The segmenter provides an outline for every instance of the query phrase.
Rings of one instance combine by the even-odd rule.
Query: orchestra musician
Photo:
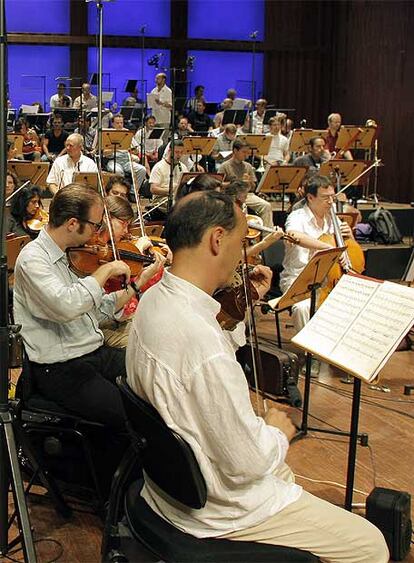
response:
[[[210,131],[213,127],[213,123],[209,115],[205,112],[206,106],[204,100],[199,99],[196,104],[196,109],[188,114],[188,120],[191,125],[192,130],[196,133]]]
[[[126,200],[128,200],[128,196],[131,190],[130,183],[122,176],[115,175],[111,176],[106,184],[105,189],[106,196],[117,196],[121,197]]]
[[[58,191],[49,207],[49,224],[40,232],[38,237],[21,250],[15,266],[14,313],[16,322],[22,325],[21,332],[27,354],[32,365],[31,373],[38,392],[70,413],[79,415],[88,420],[100,422],[111,428],[123,428],[125,417],[119,392],[115,383],[116,377],[125,373],[125,350],[105,346],[102,332],[98,324],[105,319],[119,317],[125,304],[136,294],[129,284],[130,274],[129,266],[122,261],[115,260],[99,266],[93,274],[80,278],[70,269],[66,252],[68,248],[81,246],[89,241],[100,229],[103,221],[103,202],[101,196],[92,188],[79,184],[71,184]],[[124,276],[128,288],[106,295],[103,288],[109,279],[115,276]]]
[[[308,167],[310,172],[317,172],[322,164],[324,162],[328,160],[327,152],[325,149],[325,141],[323,137],[319,136],[315,136],[309,139],[309,153],[305,155],[297,157],[293,162],[293,166],[301,166]]]
[[[286,137],[281,132],[283,118],[276,116],[269,119],[269,133],[266,134],[272,137],[269,153],[265,157],[265,161],[270,164],[287,165],[290,159],[289,143]]]
[[[232,109],[233,103],[233,99],[227,97],[223,100],[221,104],[222,110],[217,113],[216,114],[213,121],[214,125],[214,128],[222,130],[222,123],[224,115],[224,111],[227,109]]]
[[[20,183],[18,178],[16,174],[8,169],[7,173],[6,178],[5,197],[7,198],[19,187]],[[11,204],[7,203],[6,205],[8,206]]]
[[[156,75],[155,80],[156,87],[150,93],[155,95],[155,105],[152,109],[152,114],[155,118],[158,126],[164,128],[169,126],[171,118],[172,100],[172,91],[166,84],[166,74],[162,72]]]
[[[10,205],[10,212],[7,217],[6,233],[12,233],[17,236],[29,235],[33,239],[37,237],[38,231],[31,230],[27,222],[34,218],[42,208],[41,193],[41,188],[34,185],[30,185],[21,189],[13,198]]]
[[[202,101],[205,102],[204,94],[205,88],[203,85],[197,85],[194,89],[194,96],[188,99],[187,99],[185,104],[184,109],[186,113],[189,113],[193,111],[197,111],[197,105],[198,101]]]
[[[82,136],[76,132],[67,137],[65,144],[65,149],[67,154],[58,157],[54,162],[46,180],[49,189],[54,195],[61,188],[69,184],[73,181],[73,173],[80,172],[86,173],[91,172],[97,173],[98,169],[96,163],[90,158],[82,153],[84,140]]]
[[[205,506],[198,510],[190,510],[170,501],[146,478],[141,494],[152,510],[182,531],[199,538],[229,539],[235,541],[255,541],[298,548],[312,552],[324,561],[347,561],[354,563],[387,563],[388,550],[382,533],[366,519],[311,495],[294,482],[294,475],[285,462],[289,441],[295,433],[295,428],[285,412],[273,407],[262,417],[256,416],[252,407],[245,375],[235,356],[234,346],[215,318],[221,308],[212,296],[215,290],[228,284],[240,259],[247,228],[245,215],[227,196],[214,192],[198,192],[184,197],[175,206],[166,223],[166,237],[174,256],[172,266],[159,283],[143,296],[132,322],[126,358],[128,384],[136,394],[154,407],[170,428],[191,446],[206,482],[207,498]],[[255,267],[252,282],[262,298],[270,285],[270,271],[264,267]]]
[[[153,139],[149,138],[150,133],[152,132],[156,125],[156,120],[153,115],[149,115],[144,118],[144,127],[136,131],[131,143],[131,148],[136,150],[140,153],[142,144],[144,144],[144,148],[145,154],[150,164],[157,162],[158,158],[158,150],[163,143],[162,139]]]
[[[55,114],[52,118],[51,127],[45,134],[42,140],[42,146],[43,154],[41,158],[42,161],[46,161],[53,162],[57,157],[62,156],[65,152],[65,143],[69,135],[63,128],[63,119],[59,114]]]
[[[267,105],[267,99],[261,98],[256,101],[255,107],[257,108],[253,112],[253,120],[252,133],[257,134],[263,134],[269,132],[269,126],[263,124],[265,114]]]
[[[57,93],[50,97],[49,105],[52,111],[54,109],[65,108],[72,108],[72,98],[66,94],[66,84],[62,82],[57,84]]]
[[[232,151],[233,147],[233,143],[237,133],[237,129],[236,125],[230,123],[225,125],[223,131],[216,138],[216,142],[211,153],[211,157],[216,161],[216,165],[221,163],[225,160],[221,153],[227,153]]]
[[[327,133],[325,136],[325,148],[329,154],[329,158],[334,158],[334,155],[338,152],[337,143],[338,138],[342,123],[342,116],[338,113],[331,113],[328,117],[328,126]],[[352,154],[350,150],[348,150],[343,153],[343,158],[347,160],[353,160]]]
[[[248,145],[239,139],[235,139],[233,143],[233,153],[231,158],[220,166],[219,172],[224,173],[226,182],[232,182],[235,180],[240,180],[248,183],[250,191],[247,196],[246,202],[247,206],[263,219],[263,224],[268,227],[273,227],[273,214],[271,204],[260,197],[253,193],[257,182],[254,169],[250,163],[245,162],[250,155],[250,149]]]
[[[40,141],[39,137],[34,129],[29,127],[28,121],[24,118],[19,118],[16,123],[15,128],[16,133],[19,133],[23,135],[23,146],[22,150],[23,154],[23,159],[31,161],[39,161],[41,158],[41,150]]]
[[[82,111],[90,111],[98,106],[97,97],[91,93],[91,85],[88,83],[83,83],[81,87],[81,95],[76,98],[73,103],[73,108],[78,109]]]

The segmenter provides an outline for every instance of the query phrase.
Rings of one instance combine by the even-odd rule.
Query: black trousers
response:
[[[126,417],[122,403],[120,393],[116,385],[116,378],[126,374],[125,361],[125,349],[120,349],[103,346],[91,353],[62,363],[46,364],[31,363],[35,386],[40,394],[60,406],[69,413],[79,415],[88,420],[102,423],[114,429],[121,429],[125,424]]]

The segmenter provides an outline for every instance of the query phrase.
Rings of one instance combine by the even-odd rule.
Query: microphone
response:
[[[153,66],[157,69],[159,68],[159,64],[160,60],[163,56],[163,53],[159,53],[154,55],[149,59],[148,58],[147,63],[149,66]]]
[[[307,120],[306,119],[302,119],[300,122],[301,129],[302,128],[306,128],[307,124]]]
[[[71,77],[67,76],[59,76],[55,78],[55,81],[60,80],[71,80]]]
[[[188,56],[186,60],[186,68],[187,68],[191,71],[189,72],[193,72],[194,68],[194,64],[196,57],[194,56]]]
[[[142,35],[143,34],[145,33],[147,28],[147,24],[143,24],[139,29],[139,31]]]
[[[294,377],[290,375],[286,381],[286,388],[288,393],[289,399],[291,406],[298,408],[302,406],[302,399],[301,394],[298,388]]]
[[[252,32],[251,32],[249,36],[252,39],[256,39],[258,35],[258,31],[257,30]]]

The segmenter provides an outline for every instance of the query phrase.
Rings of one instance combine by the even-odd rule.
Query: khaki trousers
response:
[[[251,192],[247,193],[246,203],[247,207],[253,210],[263,221],[263,225],[270,228],[274,226],[273,221],[273,213],[271,203]]]
[[[269,519],[253,527],[228,534],[222,538],[240,541],[250,541],[296,548],[311,552],[325,562],[358,563],[385,563],[389,561],[389,552],[382,533],[373,524],[361,517],[345,510],[319,498],[303,490],[300,498]],[[288,481],[292,480],[292,474],[287,466],[282,471],[278,471],[278,476]]]
[[[116,348],[126,348],[128,340],[128,337],[132,319],[130,319],[120,322],[110,320],[100,323],[100,328],[103,332],[105,345]]]

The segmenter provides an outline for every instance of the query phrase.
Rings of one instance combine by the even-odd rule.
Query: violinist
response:
[[[68,248],[85,245],[101,227],[103,219],[103,202],[101,196],[91,188],[80,184],[70,184],[58,192],[52,200],[49,210],[49,223],[40,233],[37,239],[24,247],[20,253],[15,266],[14,311],[16,322],[22,325],[21,332],[27,354],[32,365],[33,382],[39,394],[56,403],[66,411],[117,429],[123,428],[125,418],[120,396],[115,383],[116,377],[125,373],[125,350],[105,346],[103,334],[99,327],[101,321],[122,316],[122,309],[136,291],[131,287],[106,295],[103,288],[110,278],[124,275],[125,283],[129,285],[130,269],[124,262],[115,260],[101,265],[90,275],[80,278],[70,269],[66,252]]]
[[[100,328],[104,335],[106,345],[121,348],[126,348],[131,319],[138,305],[138,298],[134,294],[123,309],[123,317],[116,320],[114,319],[108,319],[100,323]],[[107,208],[110,216],[112,231],[115,243],[119,243],[123,238],[128,237],[130,224],[134,216],[133,210],[131,204],[124,198],[117,196],[110,196],[106,198]],[[135,287],[138,291],[143,292],[143,288],[149,283],[152,285],[154,278],[162,269],[165,259],[160,253],[154,252],[154,263],[146,267],[139,276],[133,279]],[[144,252],[150,248],[152,243],[148,237],[141,237],[134,242],[140,252]],[[108,293],[121,289],[121,281],[115,278],[108,280],[104,287],[105,291]],[[107,244],[110,238],[108,229],[104,221],[102,228],[96,237],[100,244]],[[160,277],[158,275],[156,282]]]
[[[17,236],[29,235],[33,239],[37,237],[39,231],[30,228],[30,221],[35,218],[39,218],[43,209],[41,198],[41,190],[38,186],[32,185],[23,188],[11,199],[10,213],[7,220],[6,232],[15,234]]]
[[[285,462],[290,440],[296,431],[286,412],[271,407],[262,418],[254,414],[244,373],[236,359],[234,349],[216,319],[220,306],[212,297],[216,289],[227,285],[240,259],[247,226],[243,213],[227,196],[213,191],[189,194],[177,203],[167,220],[166,239],[174,254],[172,267],[155,287],[144,295],[132,323],[126,358],[128,383],[135,393],[153,406],[168,426],[191,446],[206,482],[207,498],[205,506],[199,510],[188,510],[166,498],[146,478],[141,494],[152,510],[182,531],[194,536],[239,541],[257,541],[309,550],[325,561],[350,561],[386,563],[389,554],[382,534],[368,521],[309,494],[294,482],[294,475]],[[261,298],[269,288],[271,274],[266,267],[257,267],[254,283]]]
[[[19,180],[17,176],[14,172],[8,170],[7,173],[6,180],[5,197],[7,198],[12,195],[12,194],[19,186],[20,185]]]
[[[130,183],[122,176],[115,175],[110,177],[105,187],[106,196],[117,196],[121,197],[126,200],[128,200],[128,196],[131,190]]]
[[[296,208],[289,214],[286,222],[285,229],[300,241],[295,245],[287,244],[283,264],[284,268],[280,280],[280,288],[285,292],[305,267],[315,251],[330,248],[331,244],[318,240],[323,234],[333,234],[334,230],[330,217],[330,211],[335,199],[335,190],[330,179],[324,176],[313,175],[305,186],[305,196],[303,205]],[[308,299],[295,304],[292,309],[293,322],[296,331],[301,330],[309,320],[310,300]],[[352,230],[347,223],[341,223],[341,231],[344,238],[353,238]],[[315,361],[313,374],[317,376],[318,366]]]

